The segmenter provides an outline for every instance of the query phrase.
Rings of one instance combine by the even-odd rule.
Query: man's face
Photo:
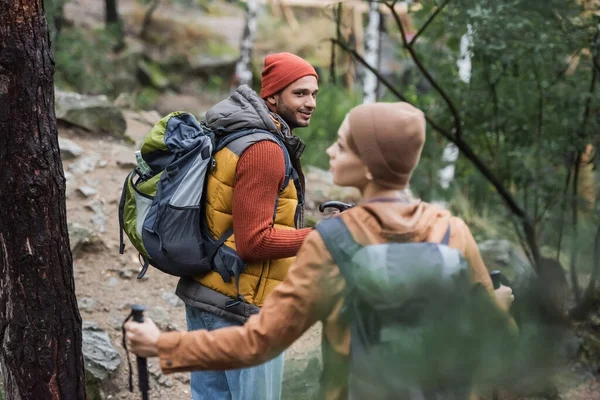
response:
[[[318,91],[318,82],[316,76],[305,76],[292,83],[280,92],[267,98],[266,101],[270,109],[281,117],[289,126],[292,130],[299,127],[308,127],[311,117],[316,108],[316,98]]]

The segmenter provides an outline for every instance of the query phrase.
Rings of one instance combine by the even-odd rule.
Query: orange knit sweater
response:
[[[261,141],[247,148],[238,161],[234,186],[232,210],[236,249],[240,257],[245,261],[273,260],[295,256],[306,237],[311,232],[310,228],[294,230],[277,229],[273,227],[273,212],[277,196],[285,178],[285,163],[283,154],[278,144],[270,141]]]

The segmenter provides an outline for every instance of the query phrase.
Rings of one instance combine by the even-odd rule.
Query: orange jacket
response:
[[[161,334],[158,343],[161,369],[166,373],[181,371],[231,369],[258,365],[280,354],[316,322],[323,321],[324,369],[320,397],[326,399],[345,399],[348,395],[344,379],[349,356],[350,332],[348,326],[340,320],[340,309],[343,303],[344,280],[317,232],[312,232],[302,246],[295,262],[291,267],[286,278],[267,299],[260,313],[251,317],[244,326],[210,331],[174,332]],[[345,212],[341,216],[356,240],[363,245],[382,243],[397,240],[419,242],[423,241],[440,242],[450,224],[451,234],[449,245],[460,250],[470,265],[474,282],[483,285],[493,297],[492,283],[473,237],[465,223],[439,207],[422,202],[414,204],[390,203],[373,203],[360,206]]]

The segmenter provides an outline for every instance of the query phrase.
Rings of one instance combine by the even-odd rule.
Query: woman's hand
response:
[[[508,312],[510,309],[514,301],[514,297],[512,289],[508,286],[500,285],[500,287],[494,291],[498,302],[504,311]]]
[[[128,321],[125,325],[126,337],[129,350],[138,356],[145,358],[154,357],[158,357],[158,348],[157,343],[161,332],[151,319],[147,319],[142,323],[132,321]]]

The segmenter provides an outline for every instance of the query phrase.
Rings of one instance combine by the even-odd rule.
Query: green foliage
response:
[[[117,89],[112,79],[115,77],[115,72],[120,68],[111,56],[114,40],[111,34],[103,30],[89,32],[79,28],[72,28],[62,30],[55,47],[54,58],[56,64],[55,81],[59,87],[81,93],[96,94],[111,94]]]
[[[305,165],[313,165],[322,168],[328,169],[328,160],[325,151],[332,143],[336,141],[338,130],[346,115],[352,108],[360,103],[360,96],[354,93],[345,88],[329,84],[322,84],[319,89],[319,93],[317,97],[317,108],[311,119],[309,127],[295,130],[295,134],[299,135],[305,142],[307,146],[302,158]]]
[[[67,0],[45,0],[43,1],[46,18],[50,33],[51,40],[54,41],[56,38],[58,28],[57,25],[57,21],[63,18],[63,10],[65,3],[66,5]]]
[[[137,108],[142,109],[151,109],[154,105],[158,99],[160,95],[159,91],[153,88],[149,87],[143,87],[139,92],[136,97],[135,104]]]
[[[572,194],[572,184],[565,192],[565,185],[575,155],[589,143],[599,145],[600,120],[592,115],[600,106],[600,97],[590,91],[593,70],[589,50],[597,29],[575,1],[544,0],[526,1],[459,0],[450,2],[416,42],[415,49],[424,66],[452,102],[461,121],[463,139],[535,222],[541,245],[557,245],[562,228],[571,218],[573,203],[587,216],[592,216]],[[464,156],[457,163],[456,184],[481,215],[506,215],[506,208],[490,183]],[[456,133],[453,127],[454,116],[446,102],[437,91],[430,88],[426,95],[412,95],[409,89],[406,94],[444,129],[452,134]],[[470,47],[472,66],[470,82],[466,83],[459,80],[457,64],[460,40],[469,25],[473,33]],[[415,184],[425,187],[435,183],[431,167],[422,164],[415,176]],[[428,144],[424,151],[424,161],[435,160],[443,143],[432,141],[433,131],[430,126]],[[416,27],[422,26],[441,1],[423,3],[422,10],[416,14]],[[409,86],[415,87],[423,75],[418,73]],[[561,219],[564,208],[570,208],[567,214],[568,220]],[[510,226],[513,220],[507,217],[504,222]],[[426,193],[426,198],[432,198],[435,193]],[[453,196],[453,190],[441,195]],[[585,118],[587,109],[592,117]]]

